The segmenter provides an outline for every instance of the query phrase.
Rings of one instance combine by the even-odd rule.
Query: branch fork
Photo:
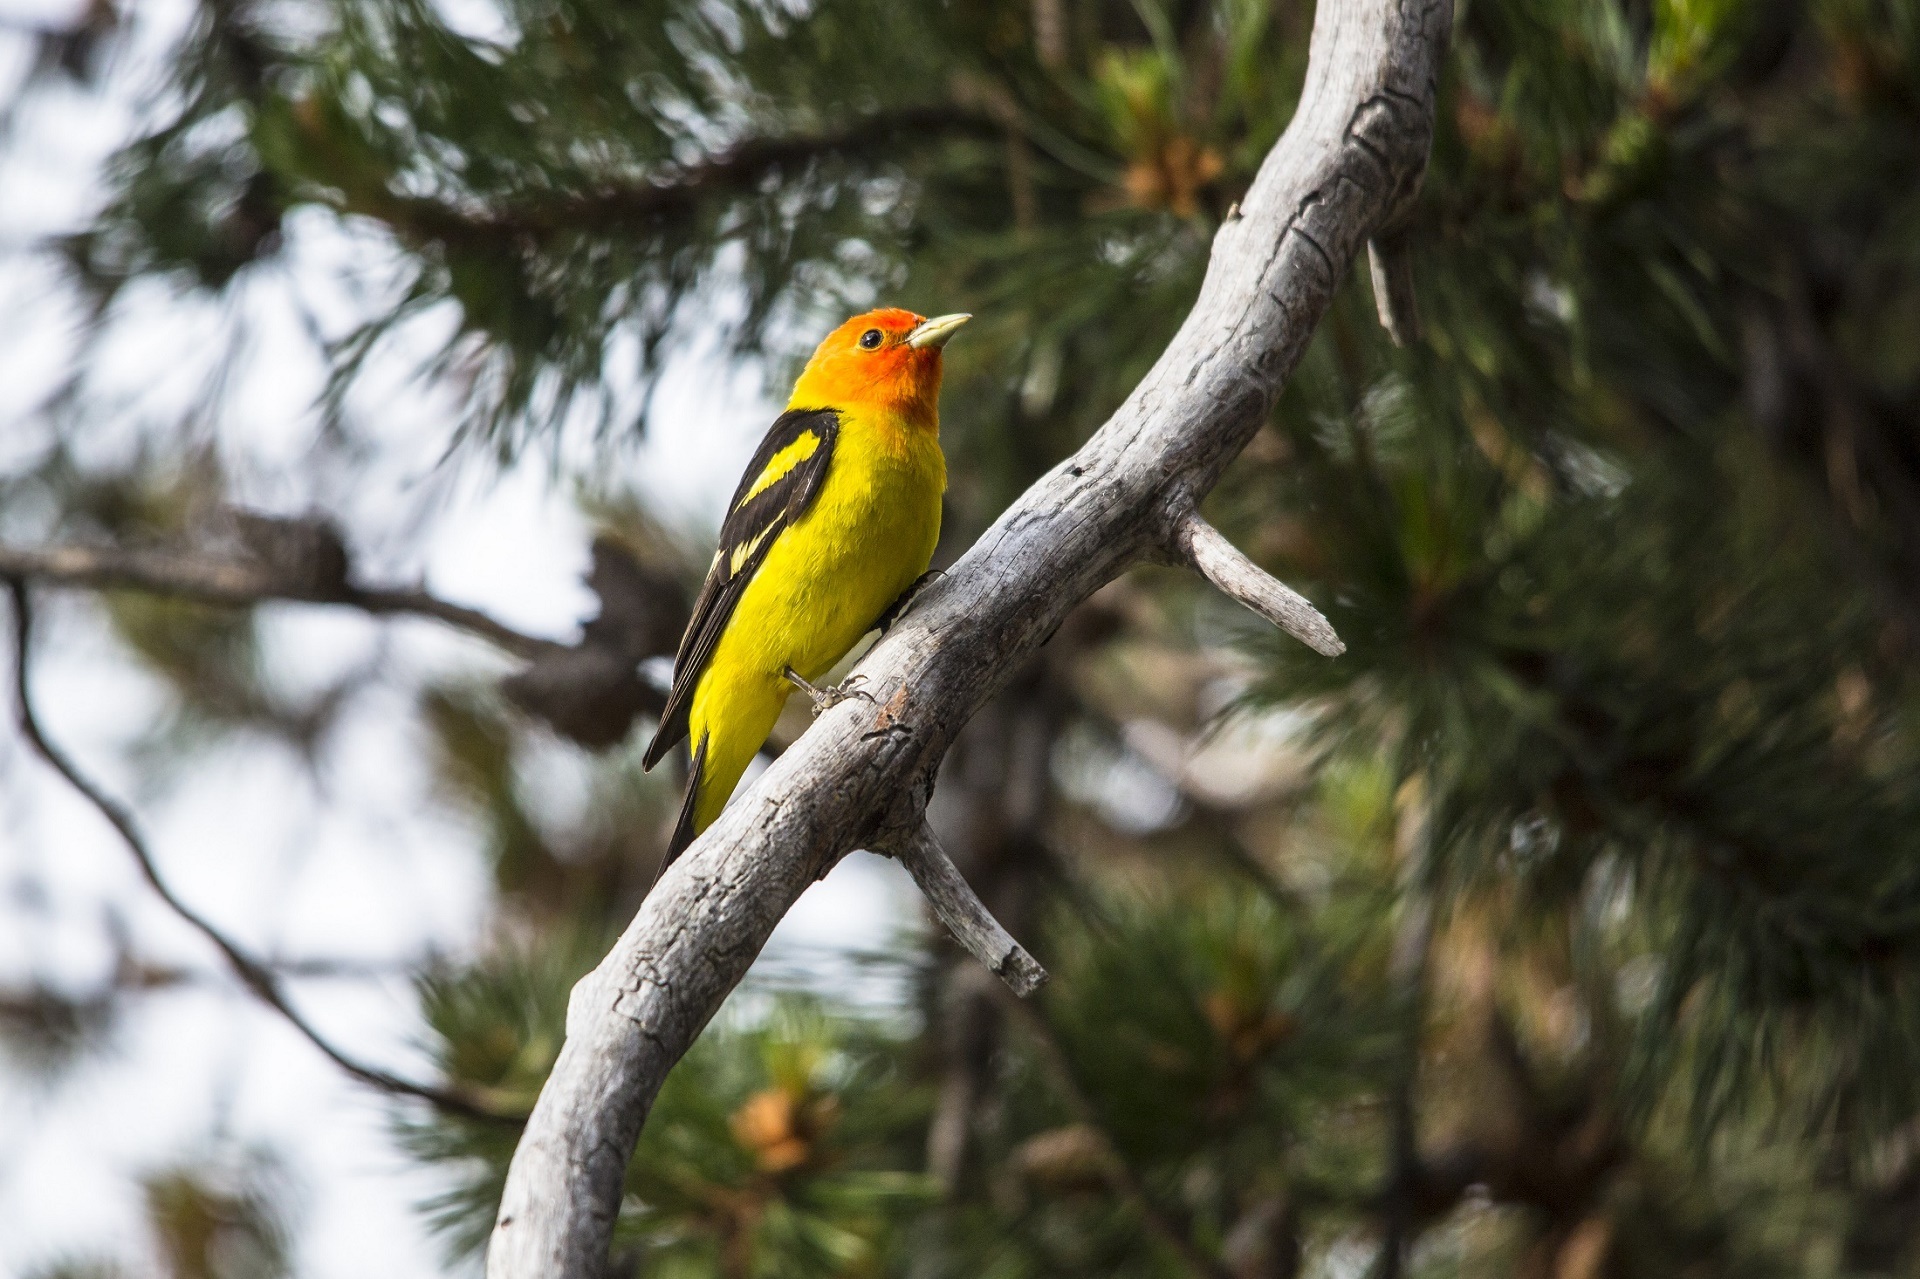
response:
[[[1004,976],[1028,972],[1023,953],[975,900],[929,836],[886,820],[935,771],[954,736],[1084,599],[1140,559],[1175,552],[1229,594],[1325,654],[1341,652],[1339,639],[1311,605],[1269,577],[1194,514],[1169,529],[1164,512],[1191,510],[1260,427],[1358,255],[1408,197],[1429,152],[1440,67],[1452,21],[1451,0],[1346,0],[1317,6],[1306,82],[1294,118],[1247,190],[1239,218],[1222,226],[1199,298],[1171,343],[1127,401],[1072,459],[1037,482],[952,567],[939,590],[904,616],[859,664],[872,688],[913,692],[883,708],[884,730],[846,704],[824,714],[668,869],[589,983],[577,990],[567,1039],[529,1120],[507,1175],[486,1265],[489,1279],[591,1279],[604,1274],[629,1160],[660,1083],[745,974],[781,916],[820,873],[879,829],[912,830],[896,848],[949,926]]]

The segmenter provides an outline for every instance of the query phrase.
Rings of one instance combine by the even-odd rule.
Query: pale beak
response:
[[[957,330],[972,318],[969,313],[955,313],[928,319],[919,325],[908,334],[905,340],[908,346],[915,349],[937,349],[943,346]]]

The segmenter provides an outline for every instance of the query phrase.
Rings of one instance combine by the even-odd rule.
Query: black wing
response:
[[[694,688],[711,658],[739,600],[779,535],[809,508],[827,472],[839,428],[838,413],[829,409],[789,409],[777,418],[751,460],[728,508],[712,567],[693,608],[692,617],[676,656],[673,684],[658,729],[643,758],[647,770],[688,733],[688,719]]]

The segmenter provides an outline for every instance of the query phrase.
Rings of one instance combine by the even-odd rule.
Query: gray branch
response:
[[[1230,597],[1324,656],[1340,656],[1346,649],[1325,617],[1306,599],[1259,568],[1220,533],[1196,513],[1190,512],[1175,529],[1175,546],[1182,558],[1206,579]]]
[[[954,864],[924,820],[889,850],[905,865],[935,913],[961,947],[1003,980],[1014,993],[1025,998],[1049,980],[1047,972],[994,918]]]
[[[1412,269],[1411,237],[1403,231],[1375,236],[1368,244],[1371,283],[1379,320],[1396,346],[1407,347],[1420,342],[1422,332]]]
[[[856,699],[828,710],[668,870],[593,977],[576,991],[567,1038],[510,1166],[487,1261],[489,1279],[597,1279],[604,1271],[629,1159],[660,1083],[745,974],[779,919],[803,891],[854,847],[896,847],[918,827],[939,761],[962,726],[1087,596],[1133,563],[1160,554],[1264,419],[1364,243],[1417,185],[1431,139],[1436,82],[1451,20],[1451,0],[1323,0],[1316,14],[1310,65],[1299,111],[1260,169],[1237,218],[1221,226],[1198,301],[1167,350],[1118,412],[1077,452],[1032,486],[875,646],[858,668],[879,705]]]

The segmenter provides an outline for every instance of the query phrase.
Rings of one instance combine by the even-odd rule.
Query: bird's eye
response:
[[[859,339],[859,344],[862,348],[870,350],[878,348],[884,339],[881,331],[877,329],[869,329],[862,334]]]

